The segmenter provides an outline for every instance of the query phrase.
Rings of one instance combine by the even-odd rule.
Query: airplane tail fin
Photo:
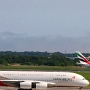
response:
[[[77,51],[75,52],[77,56],[79,59],[80,61],[80,58],[82,62],[83,61],[89,64],[90,64],[87,58],[82,55],[79,51]]]

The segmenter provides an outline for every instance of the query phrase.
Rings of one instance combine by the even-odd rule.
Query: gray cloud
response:
[[[66,49],[67,53],[74,52],[77,50],[81,51],[82,52],[87,51],[85,52],[89,52],[90,50],[90,43],[88,43],[90,40],[87,38],[90,38],[90,37],[65,37],[59,36],[55,37],[51,36],[47,37],[49,36],[46,37],[42,36],[38,37],[30,36],[24,36],[23,33],[20,37],[19,34],[11,33],[10,32],[8,33],[9,32],[4,32],[2,35],[2,37],[6,35],[7,38],[4,39],[0,37],[0,51],[7,51],[5,50],[14,51],[42,51],[55,52],[57,51],[62,52],[64,53]]]
[[[5,50],[18,51],[48,51],[52,52],[57,51],[64,52],[65,50],[68,52],[76,52],[74,51],[79,50],[82,52],[90,52],[90,39],[89,41],[90,35],[89,37],[90,31],[90,0],[48,0],[12,0],[0,0],[0,49],[1,51]]]

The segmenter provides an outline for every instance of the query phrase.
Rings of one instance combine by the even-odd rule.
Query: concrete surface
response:
[[[77,88],[68,88],[64,87],[66,88],[63,87],[61,88],[55,88],[43,89],[37,89],[39,90],[80,90]],[[18,90],[15,88],[11,87],[7,87],[7,89],[3,89],[3,86],[2,88],[1,86],[2,89],[0,89],[1,90]],[[90,90],[90,89],[80,89],[83,90]],[[36,90],[36,89],[32,89],[35,90]]]

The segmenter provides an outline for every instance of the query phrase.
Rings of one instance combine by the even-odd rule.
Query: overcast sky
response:
[[[42,51],[55,52],[59,51],[60,52],[65,53],[65,50],[68,53],[73,53],[78,50],[81,52],[90,53],[90,0],[0,0],[0,51],[8,51],[6,50],[13,51]]]

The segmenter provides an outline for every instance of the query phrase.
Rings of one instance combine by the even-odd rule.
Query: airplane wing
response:
[[[16,85],[21,83],[22,82],[27,82],[24,80],[0,80],[1,81],[5,84],[7,84],[11,86],[15,84]],[[28,81],[30,82],[39,83],[31,80],[30,80]]]
[[[0,80],[3,84],[7,84],[8,86],[12,86],[16,87],[18,85],[22,82],[23,82],[25,81],[13,80]]]
[[[5,83],[12,82],[12,83],[15,82],[23,82],[23,80],[0,80],[1,81]]]
[[[33,87],[34,84],[35,88],[38,87],[36,88],[41,87],[48,87],[49,86],[50,87],[56,84],[52,82],[49,82],[39,81],[27,80],[28,81],[20,80],[0,80],[1,81],[5,84],[9,85],[8,86],[16,87],[20,87],[24,85],[25,85]]]

